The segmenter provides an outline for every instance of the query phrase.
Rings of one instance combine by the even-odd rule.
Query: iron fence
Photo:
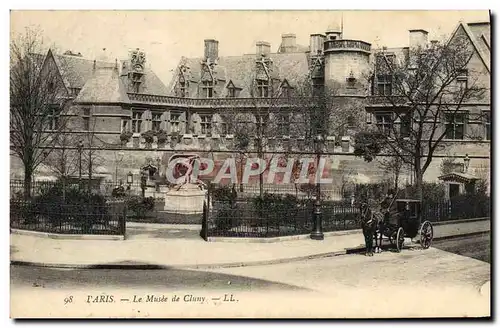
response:
[[[256,202],[259,197],[251,197],[247,194],[235,193],[231,195],[218,193],[213,189],[209,189],[208,200],[204,212],[202,232],[202,237],[264,237],[274,237],[305,234],[311,233],[313,226],[314,198],[278,197],[272,196]],[[427,220],[433,222],[482,217],[489,217],[491,211],[489,198],[485,196],[465,196],[457,199],[422,204],[420,222]],[[321,213],[323,232],[359,229],[360,225],[358,220],[359,208],[346,200],[336,201],[321,201]]]
[[[422,211],[422,221],[428,220],[432,222],[447,221],[485,217],[490,217],[491,212],[490,201],[489,197],[462,197],[445,201],[436,202],[423,204]]]
[[[206,237],[274,237],[305,234],[311,233],[313,226],[313,217],[314,205],[312,201],[299,201],[294,204],[269,203],[259,207],[250,199],[241,199],[233,202],[221,201],[213,201],[206,207],[203,231]],[[323,231],[338,231],[355,229],[360,228],[357,219],[359,208],[340,202],[323,202],[321,207],[323,226]]]
[[[108,201],[105,205],[89,204],[42,203],[20,200],[10,200],[10,226],[14,229],[28,230],[42,232],[66,234],[119,235],[125,235],[126,219],[126,203],[122,200]]]
[[[91,188],[93,193],[109,197],[115,197],[113,194],[113,190],[121,186],[119,183],[111,182],[105,181],[107,182],[92,183]],[[61,181],[33,181],[31,187],[31,195],[34,196],[40,195],[50,188],[61,185]],[[24,191],[24,180],[10,180],[10,190],[11,198],[21,198]],[[121,185],[124,189],[124,193],[123,197],[130,196],[138,196],[142,195],[142,191],[140,182],[133,182],[135,183]],[[80,183],[73,181],[67,183],[65,188],[80,188],[84,189],[88,188],[87,181],[82,180],[82,182]],[[155,189],[155,190],[146,189],[146,193],[150,196],[157,198],[161,197],[161,193]]]

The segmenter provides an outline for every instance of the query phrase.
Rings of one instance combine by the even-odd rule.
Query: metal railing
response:
[[[125,201],[112,201],[105,205],[85,204],[41,203],[19,200],[10,200],[10,228],[15,229],[28,230],[41,232],[65,234],[118,235],[125,235],[126,209]]]
[[[170,96],[150,95],[146,94],[128,93],[128,97],[132,102],[144,104],[170,105],[180,108],[246,108],[265,107],[302,107],[311,102],[311,97],[284,97],[280,98],[276,97],[262,98],[187,98]]]
[[[324,52],[339,50],[360,50],[364,52],[371,53],[371,44],[363,41],[357,40],[342,39],[340,40],[329,40],[325,41],[324,46]]]

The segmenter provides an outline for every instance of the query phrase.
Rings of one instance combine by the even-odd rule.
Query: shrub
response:
[[[142,137],[144,138],[146,143],[153,143],[155,134],[157,133],[153,132],[155,131],[149,130],[143,133],[142,132]]]
[[[422,185],[422,197],[423,195],[422,202],[425,203],[433,203],[445,201],[446,185],[442,183],[434,183],[424,182]],[[400,198],[406,197],[409,198],[417,198],[418,193],[416,185],[412,185],[406,187],[400,194]]]
[[[237,194],[234,188],[230,188],[229,186],[222,186],[218,187],[213,187],[211,194],[214,201],[228,202],[233,203],[235,200],[236,202]]]
[[[167,133],[163,130],[159,130],[156,134],[158,142],[159,143],[163,143],[167,141],[168,137]]]
[[[139,218],[145,218],[147,212],[152,211],[154,210],[155,204],[154,198],[152,197],[143,198],[139,196],[133,196],[129,198],[128,198],[126,202],[127,207],[134,215],[135,216]]]
[[[120,140],[123,142],[128,142],[133,135],[133,133],[128,131],[126,132],[122,132],[122,134],[120,136]]]
[[[179,143],[181,140],[181,135],[177,132],[172,132],[171,135],[171,142],[175,143]]]
[[[123,186],[119,186],[114,188],[113,187],[112,193],[112,197],[118,197],[116,198],[124,197],[126,196],[126,192],[124,187]]]
[[[236,226],[239,219],[239,216],[235,208],[230,204],[223,202],[221,203],[216,203],[217,205],[215,210],[216,214],[214,219],[214,223],[217,230],[227,231],[231,229]]]
[[[301,203],[295,196],[291,195],[282,196],[280,195],[268,193],[264,193],[263,197],[257,197],[253,199],[253,203],[256,214],[263,219],[268,220],[268,223],[287,222],[294,222],[298,212],[298,207]]]
[[[64,191],[61,183],[56,184],[42,189],[40,195],[33,198],[30,210],[31,210],[34,216],[39,215],[48,219],[53,226],[60,226],[64,223],[70,223],[80,228],[83,233],[91,232],[93,225],[109,221],[108,209],[104,196],[95,194],[89,194],[86,189],[82,190],[75,186],[66,187]]]

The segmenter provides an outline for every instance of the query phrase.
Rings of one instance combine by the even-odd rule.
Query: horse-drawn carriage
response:
[[[370,210],[367,205],[361,212],[363,218],[362,223],[363,232],[365,235],[365,239],[368,253],[372,252],[373,244],[373,240],[375,240],[375,247],[381,248],[384,237],[396,248],[397,252],[401,251],[404,245],[405,237],[412,239],[418,237],[422,248],[426,249],[431,246],[433,238],[433,227],[430,221],[426,221],[422,222],[422,216],[421,201],[413,199],[394,199],[390,204],[394,203],[394,210],[392,214],[386,213],[381,213],[378,215]]]

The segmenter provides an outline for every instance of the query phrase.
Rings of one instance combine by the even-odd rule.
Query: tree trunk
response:
[[[415,179],[417,191],[417,198],[421,203],[423,199],[423,173],[421,167],[421,161],[420,157],[416,157],[415,160]]]
[[[243,163],[244,155],[242,154],[240,154],[240,181],[239,186],[240,192],[242,192],[244,191],[243,182]]]
[[[26,199],[30,199],[31,197],[32,184],[33,170],[31,165],[26,165],[25,163],[24,168],[24,198]]]
[[[90,196],[92,189],[91,190],[92,186],[91,187],[92,180],[92,154],[90,148],[89,150],[89,155],[88,172],[88,193]]]

